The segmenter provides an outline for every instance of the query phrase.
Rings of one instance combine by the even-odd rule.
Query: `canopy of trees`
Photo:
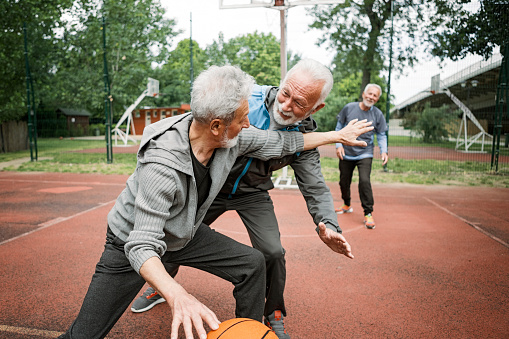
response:
[[[342,78],[346,74],[354,72],[362,72],[362,78],[358,91],[359,97],[366,84],[373,82],[372,77],[387,69],[389,65],[389,47],[391,26],[393,21],[393,69],[399,71],[414,65],[420,52],[425,48],[434,46],[432,38],[443,31],[445,25],[449,24],[467,12],[464,4],[471,0],[384,0],[346,0],[345,3],[333,6],[315,6],[308,11],[314,18],[311,28],[320,30],[324,32],[323,38],[317,43],[321,46],[326,45],[337,53],[334,61],[336,76]]]
[[[105,82],[104,77],[104,56],[106,52],[109,86],[115,121],[146,87],[148,77],[160,80],[160,99],[148,98],[143,101],[145,105],[161,106],[178,105],[190,102],[191,76],[196,76],[209,65],[235,64],[255,77],[256,81],[262,84],[280,84],[279,42],[274,35],[256,32],[224,41],[222,34],[209,46],[202,48],[193,40],[192,47],[193,63],[191,68],[191,40],[184,38],[175,44],[176,38],[182,33],[176,29],[176,20],[163,18],[164,10],[158,0],[120,0],[114,1],[72,0],[50,0],[46,1],[30,0],[5,0],[0,3],[0,12],[9,14],[2,22],[0,33],[0,61],[3,66],[0,71],[4,79],[0,84],[0,122],[26,118],[27,112],[26,70],[25,65],[23,23],[27,25],[27,58],[29,62],[34,88],[35,105],[39,116],[53,113],[57,107],[79,108],[89,110],[97,120],[104,119]],[[290,53],[290,65],[300,57]],[[103,18],[105,22],[105,32],[103,28]]]
[[[0,13],[2,13],[2,20],[0,20],[0,65],[0,74],[2,78],[0,85],[0,123],[6,121],[18,118],[26,113],[26,80],[24,50],[24,40],[23,23],[28,27],[28,35],[31,42],[30,48],[37,51],[37,60],[31,59],[31,68],[40,70],[38,81],[44,81],[51,68],[51,56],[56,48],[54,36],[54,31],[63,26],[62,16],[65,11],[73,5],[71,0],[49,0],[44,2],[44,6],[40,6],[38,0],[17,1],[13,0],[5,0],[0,2]]]
[[[89,110],[98,119],[103,118],[105,89],[103,66],[103,57],[106,50],[111,98],[115,121],[146,87],[148,77],[159,79],[161,98],[146,98],[144,105],[162,106],[177,105],[189,102],[192,79],[209,65],[236,64],[253,76],[259,84],[278,85],[280,81],[280,48],[278,39],[274,35],[261,32],[254,32],[225,41],[222,34],[209,46],[200,46],[194,41],[183,38],[177,29],[175,20],[164,18],[164,11],[158,0],[128,0],[106,1],[84,0],[5,0],[0,3],[0,12],[9,14],[1,21],[0,40],[0,56],[2,81],[0,85],[0,122],[26,117],[26,82],[23,29],[26,22],[28,57],[34,86],[37,110],[53,111],[57,107],[81,108]],[[481,20],[486,16],[495,20],[507,20],[506,9],[494,9],[496,0],[486,0],[478,13],[466,11],[462,5],[470,0],[346,0],[344,4],[333,6],[317,6],[308,11],[315,18],[311,28],[324,31],[323,39],[317,43],[337,51],[332,67],[335,79],[335,85],[325,108],[316,115],[323,129],[333,129],[335,115],[348,102],[358,100],[361,91],[368,82],[374,82],[386,89],[386,79],[380,74],[385,74],[388,64],[391,10],[394,17],[394,69],[399,70],[413,65],[421,46],[428,46],[437,56],[441,50],[443,57],[461,56],[467,52],[490,53],[494,44],[502,44],[507,35],[503,29],[508,26]],[[288,68],[300,59],[300,55],[289,52]],[[385,112],[386,92],[377,105]],[[103,45],[103,18],[106,23],[106,49]],[[460,40],[461,34],[469,38]],[[191,67],[191,45],[193,58]]]
[[[432,38],[433,46],[432,53],[437,56],[443,59],[448,58],[455,60],[463,58],[470,54],[482,55],[486,60],[492,55],[496,47],[500,47],[501,54],[506,54],[509,46],[509,2],[506,0],[485,0],[480,2],[478,10],[473,12],[468,12],[458,13],[454,20],[449,21],[445,26],[443,31]]]
[[[152,64],[165,62],[168,56],[172,40],[179,32],[175,30],[175,21],[163,18],[164,11],[158,1],[150,0],[93,1],[87,0],[51,0],[47,1],[29,0],[23,1],[5,0],[0,3],[0,12],[9,14],[2,22],[4,26],[0,32],[0,61],[4,66],[1,71],[8,75],[0,85],[0,100],[7,104],[0,106],[0,122],[13,119],[18,119],[26,114],[26,96],[25,67],[23,45],[23,22],[27,27],[27,48],[37,107],[41,109],[53,110],[57,106],[84,108],[95,113],[103,111],[104,96],[103,57],[103,17],[106,23],[106,50],[109,78],[109,85],[114,107],[118,107],[120,111],[131,103],[147,87],[147,77],[152,76]]]

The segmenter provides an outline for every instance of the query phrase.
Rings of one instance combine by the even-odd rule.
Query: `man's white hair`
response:
[[[239,68],[235,66],[212,66],[201,73],[194,82],[191,94],[191,107],[193,118],[199,122],[208,124],[211,121],[218,118],[224,120],[227,125],[231,123],[235,116],[235,112],[240,106],[243,100],[247,100],[251,94],[254,83],[253,77],[244,72]]]
[[[379,94],[381,97],[382,93],[382,89],[380,85],[371,83],[366,85],[364,90],[363,93],[366,93],[370,87],[375,87],[379,90]]]
[[[321,94],[313,109],[324,102],[331,90],[333,86],[333,78],[332,74],[328,68],[319,62],[313,59],[302,59],[294,66],[289,70],[282,83],[282,87],[286,82],[293,74],[297,72],[301,73],[305,73],[311,76],[312,80],[323,83]]]

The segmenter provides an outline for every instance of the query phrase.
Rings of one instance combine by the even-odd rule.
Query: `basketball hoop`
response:
[[[159,98],[159,81],[155,79],[153,79],[149,77],[148,79],[147,90],[148,91],[147,96],[158,98]]]
[[[219,0],[219,9],[226,9],[247,8],[264,7],[274,9],[282,10],[287,9],[294,6],[303,5],[307,6],[314,5],[338,4],[346,2],[345,0]]]
[[[274,3],[274,4],[271,8],[280,10],[284,10],[290,7],[286,4],[285,5],[285,0],[275,0]]]
[[[440,90],[440,74],[437,74],[431,78],[431,84],[430,91],[433,95],[439,92]]]

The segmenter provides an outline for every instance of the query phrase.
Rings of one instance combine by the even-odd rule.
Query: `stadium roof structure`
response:
[[[502,55],[498,53],[488,59],[477,62],[446,78],[440,80],[440,89],[433,94],[430,80],[430,87],[418,93],[392,108],[390,113],[399,116],[403,116],[405,112],[415,109],[417,105],[423,105],[427,102],[431,103],[432,107],[437,107],[444,104],[455,105],[446,91],[447,89],[456,97],[467,106],[477,119],[482,119],[493,120],[493,116],[495,111],[495,101],[499,75],[502,63]]]

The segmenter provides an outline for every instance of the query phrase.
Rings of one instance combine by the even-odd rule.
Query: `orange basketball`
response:
[[[207,339],[279,339],[270,328],[255,320],[246,318],[235,318],[222,322],[217,330],[211,331],[207,334]]]

